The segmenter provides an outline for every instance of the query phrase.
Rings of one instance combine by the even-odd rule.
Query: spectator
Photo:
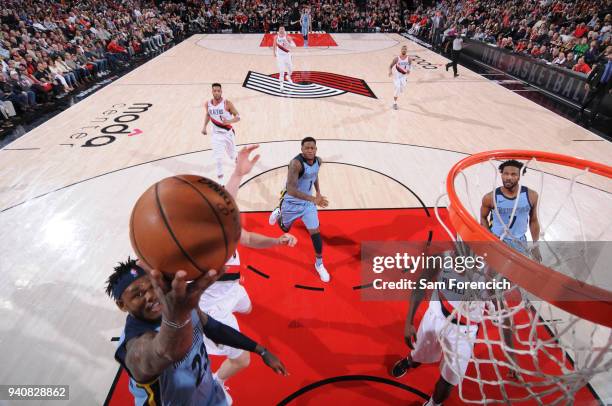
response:
[[[586,63],[592,66],[599,58],[600,53],[598,48],[598,44],[597,41],[591,41],[589,49],[585,52],[584,56],[585,60]]]
[[[559,66],[564,67],[567,61],[563,52],[562,53],[561,51],[557,57],[553,59],[552,63]]]
[[[572,70],[576,72],[580,72],[581,73],[586,74],[590,73],[591,69],[591,67],[587,64],[586,63],[584,57],[580,57],[578,60],[577,64],[574,66]]]
[[[581,38],[588,32],[588,28],[585,23],[580,23],[576,28],[574,32],[574,36],[577,38]]]
[[[2,128],[10,128],[14,125],[10,122],[10,118],[16,116],[16,112],[13,103],[9,100],[4,98],[4,94],[0,88],[0,114],[3,119]]]
[[[586,38],[582,38],[582,39],[579,44],[575,45],[573,50],[574,54],[578,57],[580,57],[584,55],[589,48],[589,46]]]

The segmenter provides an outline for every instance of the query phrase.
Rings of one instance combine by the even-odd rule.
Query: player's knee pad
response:
[[[314,247],[317,254],[321,254],[322,252],[322,248],[323,244],[321,234],[318,232],[314,234],[311,234],[311,239]]]

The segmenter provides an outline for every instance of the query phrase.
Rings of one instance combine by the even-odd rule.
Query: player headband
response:
[[[144,269],[137,265],[133,265],[132,269],[119,277],[117,281],[112,288],[112,295],[115,300],[119,300],[124,292],[130,284],[141,277],[146,275]]]

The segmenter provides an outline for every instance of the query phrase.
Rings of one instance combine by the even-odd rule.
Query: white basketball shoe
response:
[[[281,214],[279,206],[272,211],[272,212],[269,217],[269,224],[271,225],[275,225],[280,217]]]
[[[330,281],[330,276],[324,265],[322,263],[319,265],[315,264],[315,268],[320,277],[321,281],[326,283]]]

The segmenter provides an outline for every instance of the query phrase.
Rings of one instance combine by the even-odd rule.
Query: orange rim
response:
[[[582,318],[601,325],[612,327],[612,292],[577,280],[534,261],[508,246],[482,227],[463,205],[455,192],[454,181],[459,173],[470,166],[493,159],[498,160],[510,159],[527,160],[535,158],[539,161],[582,169],[588,168],[589,172],[612,179],[612,167],[575,157],[540,151],[518,150],[496,150],[475,154],[465,158],[452,167],[446,179],[447,192],[450,203],[448,209],[450,219],[457,233],[466,243],[475,242],[487,242],[494,243],[487,247],[487,261],[495,270],[531,293],[570,313]],[[571,297],[573,300],[557,300]]]

